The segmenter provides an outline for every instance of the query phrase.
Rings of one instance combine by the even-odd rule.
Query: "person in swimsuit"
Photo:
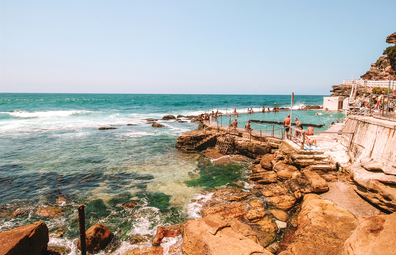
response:
[[[290,121],[290,115],[289,115],[284,119],[283,124],[284,128],[286,132],[286,136],[288,140],[289,138],[289,132],[291,119]]]
[[[238,123],[236,118],[233,123],[234,130],[235,128],[236,130],[237,126]]]
[[[249,132],[251,129],[250,125],[250,121],[249,120],[245,127],[245,130]]]
[[[298,128],[301,127],[302,129],[302,123],[297,119],[299,118],[295,118],[296,124],[297,129]]]

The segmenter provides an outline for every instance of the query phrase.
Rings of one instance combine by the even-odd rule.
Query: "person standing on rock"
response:
[[[290,115],[289,115],[284,119],[283,124],[284,128],[286,132],[286,136],[288,140],[289,138],[289,133],[291,118],[290,120]]]

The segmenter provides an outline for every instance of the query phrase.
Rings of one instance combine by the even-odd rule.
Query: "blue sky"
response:
[[[365,73],[389,45],[385,43],[386,36],[396,32],[396,1],[337,1],[315,1],[217,0],[157,0],[120,0],[66,1],[56,0],[42,1],[0,0],[0,92],[75,93],[168,93],[231,94],[288,94],[292,92],[299,94],[329,94],[332,85],[341,84],[343,79],[350,79],[352,75],[356,78]]]

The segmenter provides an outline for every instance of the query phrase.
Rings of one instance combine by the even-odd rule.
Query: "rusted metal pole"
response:
[[[80,205],[79,207],[78,205],[79,223],[80,236],[81,248],[81,253],[82,255],[86,255],[86,245],[85,228],[85,220],[84,205]]]

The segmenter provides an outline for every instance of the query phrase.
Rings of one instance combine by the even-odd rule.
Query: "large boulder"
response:
[[[298,228],[294,235],[294,241],[288,246],[287,250],[296,255],[317,254],[336,255],[342,254],[345,241],[349,238],[357,226],[357,219],[349,212],[337,206],[329,201],[320,199],[319,195],[313,194],[308,194],[304,196],[304,200],[301,207],[301,211],[298,217]]]
[[[271,253],[267,251],[260,245],[243,234],[234,230],[231,226],[231,224],[221,217],[217,216],[211,216],[200,218],[195,220],[189,221],[184,225],[182,251],[183,249],[183,254],[190,255],[204,255],[208,254],[215,255],[221,255],[225,254],[230,255],[249,255],[253,254],[258,255],[270,255]]]
[[[48,233],[48,229],[45,223],[41,222],[36,222],[29,225],[22,226],[11,230],[5,231],[0,233],[0,254],[13,255],[29,254],[30,255],[39,255],[44,254],[47,250],[47,244],[49,240]]]
[[[306,170],[303,173],[307,179],[310,184],[312,188],[315,193],[319,193],[328,191],[329,189],[327,182],[315,172]]]
[[[86,250],[90,252],[95,252],[104,249],[110,242],[114,236],[114,234],[109,230],[107,228],[100,224],[96,224],[89,228],[86,232]],[[78,248],[81,249],[81,240],[79,240],[78,243]]]
[[[344,245],[344,255],[360,255],[367,254],[374,255],[391,254],[395,254],[396,250],[396,243],[394,242],[396,238],[396,213],[389,215],[382,215],[369,217],[365,217],[359,218],[359,222],[356,229],[353,233],[346,241]]]
[[[274,155],[272,154],[266,154],[261,158],[260,163],[261,167],[268,170],[272,170],[272,162],[274,159]]]
[[[279,179],[284,180],[292,178],[293,174],[296,172],[298,172],[298,170],[295,166],[283,163],[284,162],[278,162],[280,163],[276,163],[274,167],[275,172],[276,172]]]

